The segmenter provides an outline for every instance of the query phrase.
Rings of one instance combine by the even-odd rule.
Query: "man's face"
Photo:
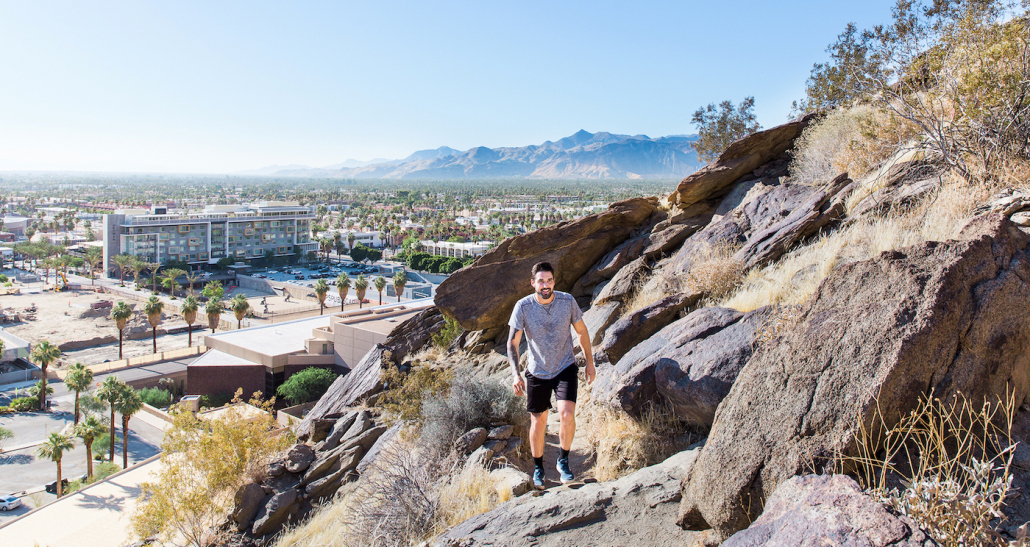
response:
[[[531,283],[536,293],[540,298],[545,300],[550,299],[553,295],[554,284],[555,282],[552,272],[542,271],[534,275]]]

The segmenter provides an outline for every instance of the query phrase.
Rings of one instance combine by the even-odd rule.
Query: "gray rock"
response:
[[[532,481],[530,476],[516,468],[512,467],[501,467],[490,472],[491,477],[494,481],[497,489],[499,492],[505,489],[510,490],[513,496],[520,496],[529,492],[532,488]]]
[[[485,468],[489,466],[490,462],[494,455],[494,450],[490,449],[485,446],[481,446],[470,454],[465,464],[465,468]]]
[[[651,305],[631,313],[612,324],[604,333],[604,337],[595,353],[605,352],[608,362],[616,363],[629,351],[634,347],[674,321],[683,310],[696,304],[702,297],[703,293],[684,294],[680,293],[668,296]]]
[[[661,464],[643,469],[614,482],[586,484],[580,488],[547,492],[540,496],[515,498],[490,511],[468,519],[440,536],[434,544],[439,547],[521,545],[552,546],[585,545],[644,545],[665,547],[688,545],[700,535],[679,529],[673,523],[676,505],[679,498],[679,482],[689,469],[696,456],[697,450],[689,450],[676,455]]]
[[[326,419],[316,419],[312,421],[311,428],[312,428],[310,438],[309,440],[314,443],[317,443],[322,441],[329,435],[337,421],[338,420]]]
[[[248,529],[251,522],[260,509],[264,504],[266,495],[263,488],[259,485],[254,483],[249,483],[240,487],[237,491],[234,498],[234,507],[232,515],[232,519],[236,524],[238,530]]]
[[[314,450],[311,446],[304,444],[296,444],[287,453],[285,457],[285,467],[288,472],[293,473],[300,473],[307,469],[316,456]]]
[[[507,456],[512,454],[523,442],[522,437],[513,437],[507,440],[506,445],[503,450],[495,454],[495,456]]]
[[[901,183],[891,184],[874,192],[859,202],[850,213],[850,217],[856,217],[871,213],[880,214],[910,206],[928,195],[941,185],[941,180],[939,176],[917,180],[908,180]]]
[[[883,506],[861,491],[855,481],[845,475],[809,475],[792,478],[779,485],[769,499],[761,516],[746,529],[735,534],[723,543],[723,547],[821,547],[829,545],[844,547],[925,547],[938,545],[919,529],[918,525],[907,517],[894,515]]]
[[[276,494],[271,497],[258,514],[251,529],[251,533],[255,538],[278,532],[286,522],[288,517],[299,509],[298,502],[298,491],[292,489]]]
[[[830,454],[850,454],[859,426],[873,428],[876,409],[889,429],[930,391],[945,401],[959,392],[974,401],[1012,395],[1018,402],[1030,394],[1030,309],[1024,304],[1030,299],[1028,237],[999,213],[971,220],[956,241],[924,243],[840,266],[827,277],[801,311],[798,324],[777,339],[777,343],[763,345],[741,371],[727,397],[720,404],[705,448],[684,484],[680,523],[689,529],[715,529],[722,539],[748,526],[771,493],[766,488],[810,470]],[[740,499],[752,499],[750,514],[740,503]]]
[[[618,271],[618,272],[605,287],[602,291],[599,292],[594,301],[595,305],[618,301],[619,302],[625,302],[637,287],[640,279],[650,270],[646,259],[639,258]]]
[[[492,440],[505,440],[509,438],[514,431],[514,425],[506,424],[492,428],[488,433],[488,438]]]
[[[357,412],[354,419],[347,428],[345,433],[340,436],[338,444],[342,445],[355,438],[356,438],[369,429],[374,425],[370,413],[364,410]]]
[[[286,468],[284,464],[280,461],[276,461],[269,464],[268,469],[268,475],[271,477],[277,477],[281,475],[286,472]]]
[[[488,440],[480,447],[482,448],[486,448],[496,453],[503,451],[507,444],[507,440],[503,439],[498,440],[494,439]]]
[[[595,305],[583,313],[583,322],[591,336],[591,344],[598,344],[603,338],[607,328],[618,320],[620,314],[624,306],[623,302],[617,301],[613,301]]]
[[[385,451],[390,449],[390,447],[398,437],[402,425],[399,423],[391,427],[380,436],[361,459],[356,468],[356,470],[359,474],[364,473],[367,468],[374,463],[379,456]]]
[[[364,451],[368,451],[372,446],[388,428],[384,426],[377,426],[369,429],[357,437],[341,443],[339,448],[345,451],[355,447],[360,447]]]
[[[361,413],[367,418],[367,412],[363,411],[354,410],[347,413],[346,415],[335,421],[332,429],[321,444],[316,446],[317,451],[325,451],[334,449],[339,443],[341,439],[348,431]]]
[[[488,432],[486,428],[478,427],[467,432],[457,439],[454,443],[455,450],[460,454],[469,454],[478,448],[487,440]]]
[[[654,363],[655,382],[659,394],[672,405],[673,411],[678,418],[692,425],[707,427],[711,426],[718,406],[726,396],[741,370],[751,357],[755,347],[755,335],[769,318],[770,308],[765,307],[746,314],[737,321],[707,336],[683,341],[673,341],[646,361]]]
[[[360,450],[360,447],[352,447],[348,449],[342,446],[339,446],[334,449],[326,452],[319,453],[317,458],[311,465],[300,481],[300,484],[305,485],[318,480],[331,473],[339,469],[339,461],[341,457],[348,450]]]
[[[639,416],[649,405],[661,402],[655,379],[655,368],[659,360],[652,358],[671,344],[678,347],[712,335],[740,320],[744,316],[739,312],[725,308],[702,308],[693,312],[662,329],[643,342],[639,343],[623,356],[614,366],[606,367],[598,366],[597,379],[593,388],[593,395],[597,401],[609,404],[634,416]]]

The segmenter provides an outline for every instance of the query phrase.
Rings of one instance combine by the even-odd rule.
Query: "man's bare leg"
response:
[[[557,404],[560,420],[559,442],[560,446],[563,450],[571,450],[571,446],[574,438],[576,425],[575,414],[576,403],[572,401],[558,400]]]
[[[539,413],[531,413],[530,438],[530,443],[531,453],[534,458],[538,458],[543,456],[546,440],[546,433],[548,412],[546,411]]]

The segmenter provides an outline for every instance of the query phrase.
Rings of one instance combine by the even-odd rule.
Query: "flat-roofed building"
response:
[[[492,242],[485,241],[473,243],[464,243],[441,241],[424,240],[420,242],[427,253],[436,256],[452,257],[456,258],[475,257],[483,255],[486,251],[490,249]]]
[[[275,256],[303,255],[318,248],[318,243],[311,240],[310,226],[315,216],[310,207],[300,205],[296,202],[262,202],[242,205],[208,205],[202,211],[184,212],[171,212],[165,207],[154,206],[149,210],[119,210],[112,214],[105,214],[103,220],[104,270],[110,272],[113,264],[112,257],[121,254],[128,254],[153,262],[181,261],[200,267],[227,258],[240,262],[251,260],[263,260],[270,253]]]

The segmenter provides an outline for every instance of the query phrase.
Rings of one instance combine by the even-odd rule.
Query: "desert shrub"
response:
[[[91,483],[106,479],[108,477],[122,470],[117,464],[110,462],[102,462],[94,466],[94,474]]]
[[[17,412],[23,412],[37,410],[39,409],[39,400],[35,397],[20,397],[11,401],[10,408]]]
[[[446,348],[464,331],[456,320],[446,316],[444,328],[432,335],[432,340],[434,345],[441,349]]]
[[[278,388],[277,393],[295,405],[319,399],[336,379],[338,375],[328,370],[316,367],[309,367],[292,375]]]
[[[512,498],[511,487],[505,482],[502,486],[498,484],[486,469],[476,466],[468,466],[456,475],[452,475],[439,491],[440,506],[436,534],[442,533],[448,529],[474,516],[491,510]]]
[[[1001,543],[995,527],[1004,517],[1002,510],[1007,498],[1014,494],[1010,469],[1015,448],[1011,434],[1016,403],[1012,397],[977,403],[959,394],[944,401],[931,395],[921,398],[916,408],[890,428],[878,412],[869,426],[863,420],[856,443],[857,456],[841,458],[839,470],[855,470],[864,488],[882,503],[917,522],[928,534],[944,546],[987,546]]]
[[[5,414],[13,412],[13,411],[9,406],[1,405],[0,406],[0,414]]]
[[[145,388],[137,391],[138,392],[143,402],[156,408],[163,408],[168,407],[171,403],[172,398],[169,392],[159,388]]]
[[[842,173],[848,173],[852,179],[857,180],[864,176],[916,135],[916,126],[891,113],[868,105],[859,105],[854,107],[836,109],[820,120],[810,125],[795,144],[794,159],[790,168],[792,178],[798,183],[812,185],[824,184]]]
[[[0,283],[4,283],[8,282],[8,277],[5,275],[7,274],[0,274]]]
[[[678,276],[680,283],[680,290],[684,292],[702,292],[708,300],[717,300],[729,293],[740,284],[744,271],[744,264],[734,256],[737,246],[720,243],[702,247],[693,258],[693,262],[686,272]]]
[[[524,423],[527,418],[521,398],[515,395],[511,388],[494,379],[479,377],[474,369],[466,367],[455,370],[448,389],[443,393],[436,394],[426,393],[422,405],[422,446],[436,453],[446,453],[458,437],[475,427],[489,427],[492,422],[510,423],[517,426]]]
[[[438,396],[448,390],[453,374],[451,368],[435,367],[416,358],[409,371],[403,372],[397,367],[390,366],[384,367],[380,377],[384,387],[377,405],[399,420],[421,422],[422,418],[423,400],[431,396]]]
[[[624,413],[596,405],[584,405],[585,436],[594,452],[595,459],[593,474],[598,481],[613,480],[645,467],[659,463],[703,438],[703,432],[688,427],[677,419],[669,407],[649,407],[638,420]]]

